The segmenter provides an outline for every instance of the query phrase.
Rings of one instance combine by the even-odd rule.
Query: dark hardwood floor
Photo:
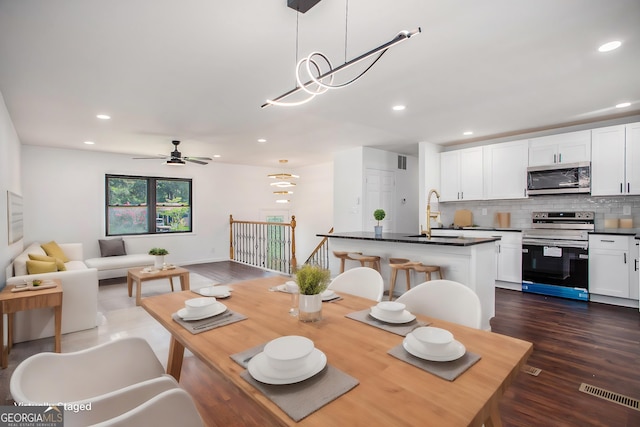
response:
[[[491,322],[493,331],[533,342],[534,350],[527,364],[542,370],[537,377],[522,372],[505,393],[501,403],[503,426],[561,426],[574,427],[592,426],[623,427],[640,426],[640,412],[578,391],[582,382],[640,400],[640,314],[638,310],[595,303],[588,303],[498,289],[496,293],[496,315]],[[210,426],[268,426],[279,424],[268,413],[242,396],[234,386],[199,362],[194,356],[185,357],[181,384],[195,399],[203,417]],[[186,266],[190,270],[222,283],[228,283],[276,274],[230,262]],[[430,425],[425,414],[425,426]]]

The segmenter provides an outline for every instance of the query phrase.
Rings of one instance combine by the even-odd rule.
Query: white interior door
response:
[[[373,228],[377,223],[373,216],[373,212],[377,209],[383,209],[386,214],[385,219],[379,223],[383,226],[383,232],[393,232],[395,227],[394,212],[395,178],[395,171],[382,170],[370,168],[366,170],[366,202],[365,204],[366,208],[364,212],[365,218],[364,223],[366,227],[365,231],[373,231]]]

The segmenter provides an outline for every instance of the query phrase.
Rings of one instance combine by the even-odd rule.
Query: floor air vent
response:
[[[540,374],[541,370],[540,368],[536,368],[528,365],[525,365],[522,369],[522,371],[528,374],[533,376],[537,376]]]
[[[627,407],[633,409],[640,411],[640,400],[632,398],[613,392],[594,386],[588,384],[582,383],[579,389],[579,391],[616,403]]]

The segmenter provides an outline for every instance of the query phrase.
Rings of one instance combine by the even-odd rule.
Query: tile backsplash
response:
[[[632,218],[634,228],[640,228],[640,196],[623,196],[593,197],[586,195],[554,195],[552,196],[532,196],[526,199],[441,202],[438,207],[441,213],[442,226],[449,227],[453,222],[454,214],[457,209],[467,209],[472,211],[474,225],[490,227],[495,227],[495,217],[497,212],[509,212],[511,219],[511,228],[522,229],[531,227],[531,213],[537,211],[595,211],[595,229],[604,229],[604,218]],[[627,209],[630,214],[624,214]]]

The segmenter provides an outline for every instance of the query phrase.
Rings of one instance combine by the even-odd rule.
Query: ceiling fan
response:
[[[137,157],[132,159],[167,159],[166,164],[169,165],[184,165],[186,161],[204,165],[209,163],[203,160],[212,160],[212,158],[206,157],[182,157],[181,152],[177,150],[179,145],[181,141],[175,140],[171,142],[174,146],[174,149],[169,156],[151,157]]]

